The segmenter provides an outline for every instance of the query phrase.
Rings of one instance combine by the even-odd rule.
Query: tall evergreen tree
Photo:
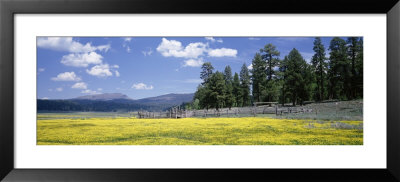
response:
[[[266,95],[264,96],[266,101],[270,102],[276,99],[277,99],[279,93],[278,87],[278,83],[273,79],[275,75],[275,71],[274,69],[278,64],[279,62],[278,57],[280,53],[273,44],[266,44],[263,49],[260,49],[260,51],[262,58],[266,63],[266,70],[267,78],[265,84],[265,91]]]
[[[213,73],[214,68],[210,62],[207,62],[203,63],[203,64],[201,68],[202,70],[200,74],[200,78],[204,81],[202,83],[203,85],[207,83],[209,78]]]
[[[224,78],[226,87],[225,92],[225,106],[229,108],[231,108],[233,105],[235,101],[235,99],[233,95],[233,81],[231,69],[229,65],[225,67],[224,74]]]
[[[358,51],[356,58],[356,64],[355,62],[356,68],[356,73],[355,77],[356,83],[356,94],[357,98],[363,98],[363,38],[361,37],[358,42],[358,44],[359,48],[357,49]]]
[[[225,96],[226,88],[224,77],[222,73],[218,71],[211,75],[207,84],[207,87],[209,91],[207,96],[209,99],[212,107],[218,110],[224,106],[225,104],[226,94]]]
[[[351,67],[349,63],[347,52],[346,41],[338,37],[335,37],[331,40],[329,48],[330,52],[329,73],[328,71],[329,79],[329,95],[330,99],[335,99],[346,100],[351,98]]]
[[[231,68],[229,65],[225,67],[224,72],[224,78],[226,82],[232,82],[233,80]]]
[[[297,49],[293,48],[292,50],[287,57],[286,67],[285,74],[285,84],[287,87],[286,91],[287,90],[290,94],[291,100],[294,106],[298,103],[302,105],[304,101],[309,100],[310,74],[311,69],[310,68]]]
[[[287,96],[286,89],[286,77],[287,73],[286,73],[288,61],[288,57],[286,55],[283,60],[280,62],[279,67],[279,74],[278,79],[281,83],[280,100],[283,106],[286,102],[286,94]]]
[[[235,100],[235,104],[233,104],[237,107],[239,107],[243,105],[242,90],[240,86],[240,84],[239,75],[235,72],[233,79],[233,85],[232,83],[233,89],[233,96]]]
[[[252,94],[255,101],[258,102],[262,101],[264,98],[262,97],[266,95],[266,85],[265,87],[266,81],[266,62],[264,61],[259,53],[258,54],[257,52],[252,61],[253,68],[251,71],[252,74],[251,77],[253,89],[252,90]]]
[[[325,92],[326,86],[325,88],[326,83],[325,83],[327,67],[327,61],[326,63],[327,58],[325,56],[325,49],[323,44],[322,43],[321,38],[317,37],[314,41],[314,45],[313,49],[315,53],[313,56],[311,61],[316,78],[317,91],[317,95],[316,100],[320,101],[325,99]]]
[[[194,95],[194,101],[199,100],[198,105],[199,110],[200,108],[202,109],[204,108],[208,110],[211,106],[211,101],[209,97],[209,91],[207,86],[205,85],[200,84],[197,88],[197,89]]]
[[[359,88],[357,88],[361,85],[357,82],[359,82],[360,73],[359,66],[358,64],[360,55],[358,54],[362,54],[360,50],[361,50],[360,41],[361,41],[360,38],[356,37],[350,37],[347,39],[348,49],[348,56],[350,60],[351,66],[351,80],[350,82],[351,86],[350,90],[351,94],[351,98],[348,99],[350,99],[357,98],[359,95]]]
[[[240,75],[241,88],[242,100],[242,106],[248,106],[251,104],[250,101],[250,90],[251,80],[248,68],[247,68],[246,64],[243,64],[241,68]]]
[[[263,49],[260,49],[260,51],[262,59],[266,61],[266,65],[267,79],[268,81],[271,80],[275,72],[274,71],[274,67],[277,66],[278,62],[278,61],[277,57],[280,56],[280,53],[273,44],[266,44]]]

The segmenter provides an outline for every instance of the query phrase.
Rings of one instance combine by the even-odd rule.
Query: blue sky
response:
[[[310,60],[313,54],[313,45],[314,37],[37,37],[37,84],[38,98],[45,99],[67,99],[90,94],[107,93],[123,93],[134,99],[156,96],[171,93],[193,93],[201,81],[199,78],[202,62],[211,62],[216,70],[223,71],[226,65],[230,65],[233,73],[239,71],[244,62],[249,67],[255,53],[269,43],[274,44],[280,52],[281,59],[294,48],[298,49],[306,61]],[[322,42],[327,50],[331,37],[323,37]]]

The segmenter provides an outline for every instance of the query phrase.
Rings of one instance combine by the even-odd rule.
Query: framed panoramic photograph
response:
[[[218,181],[234,178],[250,181],[269,179],[275,181],[400,181],[398,92],[399,88],[399,28],[400,6],[397,1],[378,2],[336,1],[329,8],[323,3],[311,0],[302,2],[271,1],[232,2],[224,1],[182,2],[178,0],[167,3],[154,0],[146,2],[101,0],[97,2],[89,1],[1,1],[1,48],[1,106],[0,115],[1,145],[0,180],[9,181]]]

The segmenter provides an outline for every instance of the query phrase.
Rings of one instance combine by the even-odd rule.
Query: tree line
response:
[[[239,74],[235,72],[232,77],[232,71],[230,65],[226,66],[223,72],[216,71],[210,62],[204,63],[201,68],[200,78],[204,81],[198,86],[191,104],[185,106],[194,109],[225,108],[249,106],[256,102],[277,102],[281,104],[288,103],[292,103],[293,106],[298,105],[302,105],[307,101],[313,101],[320,102],[326,100],[350,100],[363,98],[363,38],[359,37],[350,37],[345,40],[339,37],[334,37],[330,42],[328,50],[330,51],[328,56],[320,38],[316,37],[313,43],[314,54],[311,59],[310,63],[307,63],[299,51],[294,47],[283,59],[279,59],[280,53],[273,44],[267,44],[255,54],[252,60],[252,68],[250,71],[245,63],[242,66]]]

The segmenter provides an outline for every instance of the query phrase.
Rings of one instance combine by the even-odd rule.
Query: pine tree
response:
[[[226,87],[225,92],[225,107],[228,107],[230,109],[233,105],[235,101],[235,99],[233,95],[233,81],[231,69],[229,65],[225,67],[224,74],[224,78]]]
[[[253,86],[252,93],[253,97],[256,102],[259,102],[263,100],[263,96],[267,95],[266,94],[266,68],[266,62],[262,60],[262,58],[260,54],[258,53],[257,52],[252,61],[253,69],[251,70],[252,76],[251,74],[252,86]]]
[[[207,83],[208,81],[208,80],[213,73],[214,68],[211,64],[210,62],[207,62],[203,63],[203,64],[201,68],[202,70],[200,74],[200,78],[204,81],[202,83],[203,85]]]
[[[351,97],[351,67],[348,58],[347,52],[346,41],[338,37],[335,37],[331,40],[329,48],[330,52],[329,73],[328,71],[329,79],[329,93],[330,99],[335,99],[346,100]]]
[[[282,61],[280,61],[279,68],[278,80],[280,81],[281,85],[280,97],[280,101],[282,104],[283,106],[286,102],[286,94],[287,96],[286,89],[287,89],[286,84],[286,77],[287,73],[286,73],[288,61],[288,57],[286,55]]]
[[[274,73],[274,67],[277,66],[278,62],[278,61],[277,57],[281,54],[280,53],[277,49],[276,51],[276,46],[275,46],[271,44],[266,44],[263,49],[260,50],[261,56],[264,61],[266,61],[266,65],[267,79],[268,81],[272,80]]]
[[[202,85],[200,84],[197,88],[197,89],[194,96],[194,101],[199,100],[198,107],[202,109],[204,108],[208,110],[211,106],[211,102],[209,98],[208,98],[210,90],[209,92],[208,88],[204,85]]]
[[[242,96],[242,106],[248,106],[251,104],[250,101],[250,91],[251,79],[249,73],[249,71],[246,65],[247,64],[243,64],[241,68],[240,75],[241,92]]]
[[[225,104],[225,97],[226,87],[224,77],[222,73],[217,71],[209,77],[209,80],[207,84],[206,84],[209,91],[207,95],[208,99],[209,97],[211,107],[212,107],[218,110],[224,106]]]
[[[242,92],[240,85],[239,75],[235,72],[233,79],[233,85],[232,83],[233,89],[233,96],[235,100],[235,102],[234,106],[239,107],[241,107],[243,104],[243,100],[241,90]]]
[[[356,73],[355,77],[356,85],[356,94],[357,98],[363,98],[363,38],[361,37],[358,42],[358,44],[359,48],[357,49],[358,53],[357,53],[355,66],[356,68]]]
[[[315,72],[316,82],[317,87],[316,88],[317,91],[316,98],[319,102],[325,99],[325,92],[326,86],[325,88],[326,83],[325,83],[327,67],[327,61],[326,63],[327,58],[325,56],[325,49],[320,38],[318,36],[314,41],[314,45],[313,49],[315,53],[312,58],[311,62],[313,67],[313,71]]]
[[[357,98],[359,95],[360,90],[358,87],[363,84],[359,84],[360,76],[359,62],[360,54],[362,54],[361,49],[362,49],[360,43],[361,39],[357,37],[350,37],[347,39],[348,49],[348,55],[351,65],[351,80],[350,82],[351,86],[350,91],[351,89],[351,99]]]
[[[294,47],[287,57],[286,67],[285,74],[285,85],[289,93],[294,107],[298,102],[301,106],[307,99],[308,101],[310,93],[310,76],[311,70],[309,66],[303,58],[299,52]]]

